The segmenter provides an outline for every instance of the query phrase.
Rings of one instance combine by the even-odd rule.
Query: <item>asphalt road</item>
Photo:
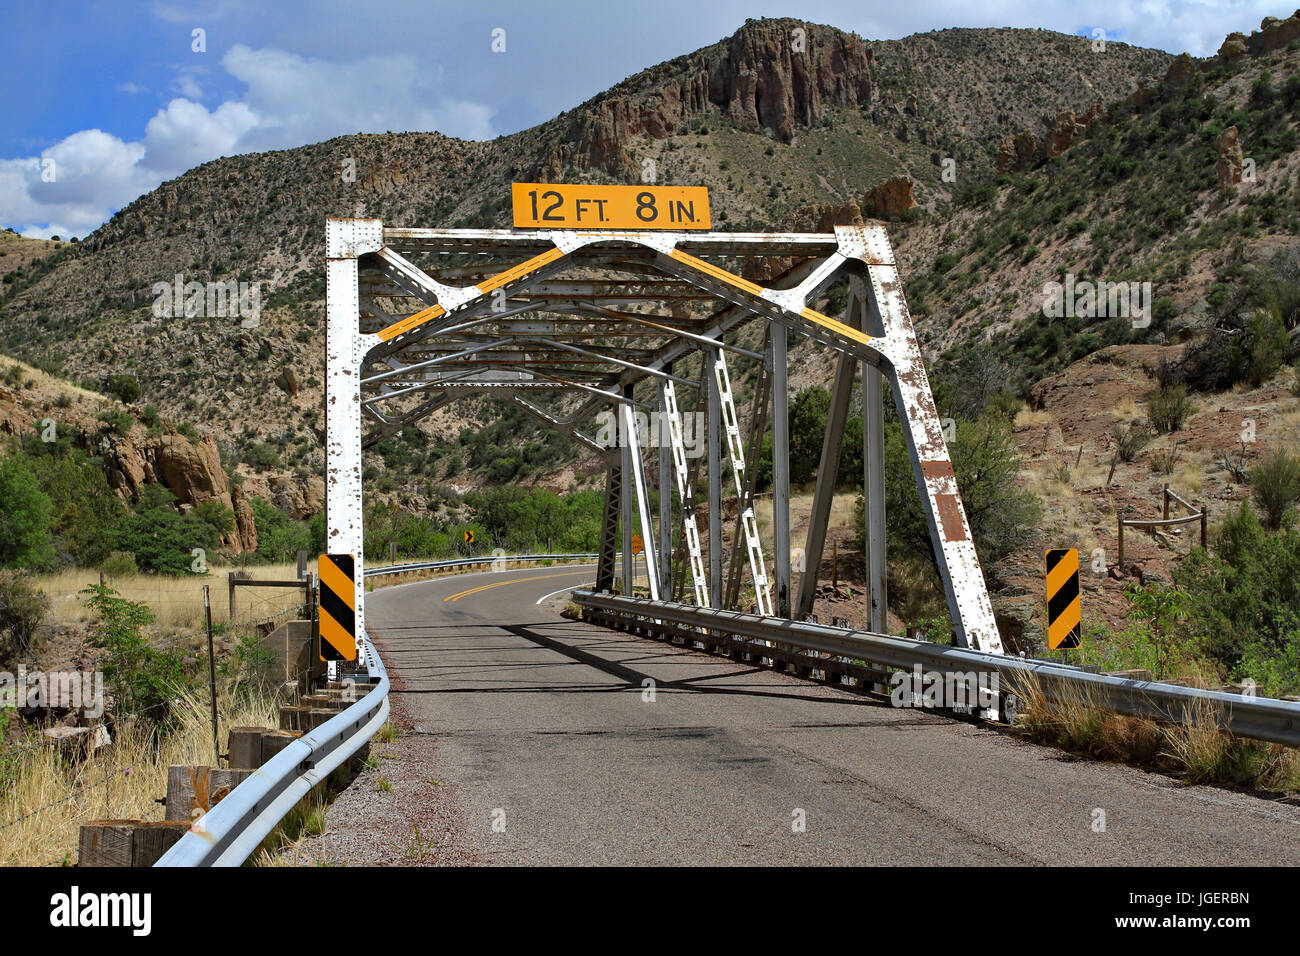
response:
[[[501,864],[815,864],[1294,865],[1300,862],[1300,807],[1212,788],[1185,786],[1161,774],[1074,758],[989,728],[872,700],[724,659],[563,619],[564,594],[536,603],[551,591],[589,584],[593,570],[552,567],[466,575],[381,589],[367,595],[367,621],[417,732],[436,736],[439,778],[455,787],[467,835],[483,859]]]

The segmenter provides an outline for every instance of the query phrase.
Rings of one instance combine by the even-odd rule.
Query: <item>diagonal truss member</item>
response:
[[[758,613],[764,616],[773,616],[772,602],[752,500],[748,497],[745,476],[746,462],[730,379],[723,353],[718,349],[713,367],[722,414],[722,422],[737,495],[737,505],[740,513],[747,554],[755,589]],[[710,480],[718,480],[713,475]]]

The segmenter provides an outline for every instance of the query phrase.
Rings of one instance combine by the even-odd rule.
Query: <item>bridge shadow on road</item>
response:
[[[489,687],[415,688],[406,683],[421,670],[421,666],[398,668],[405,679],[403,688],[394,692],[402,695],[431,694],[551,693],[556,694],[589,693],[623,693],[630,689],[641,689],[645,680],[653,680],[656,690],[673,690],[698,694],[770,699],[787,699],[835,707],[888,707],[887,702],[868,697],[860,697],[833,685],[807,683],[807,689],[816,693],[767,689],[754,686],[718,686],[710,682],[756,675],[774,675],[770,668],[750,667],[671,680],[658,679],[623,662],[608,659],[565,640],[541,632],[541,628],[568,627],[572,625],[548,621],[525,625],[495,625],[491,626],[622,681],[622,685],[554,684],[513,685]],[[440,632],[436,638],[483,636],[484,624],[425,624],[388,623],[376,628],[381,641],[393,653],[400,654],[405,649],[403,637],[411,632]],[[532,663],[512,662],[507,666],[514,670],[564,666],[540,661]],[[662,654],[661,658],[677,658],[702,652],[674,648],[682,653]],[[727,659],[704,654],[704,661],[717,664]],[[608,642],[597,639],[594,644],[608,648]],[[436,668],[445,669],[448,665],[439,663]],[[624,638],[639,643],[639,638]],[[485,667],[471,664],[465,668]],[[840,692],[827,695],[828,690]],[[458,670],[462,665],[450,665]]]

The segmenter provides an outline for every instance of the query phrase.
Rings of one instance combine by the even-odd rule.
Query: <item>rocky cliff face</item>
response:
[[[236,552],[257,550],[257,537],[251,505],[238,486],[233,486],[221,464],[217,444],[211,436],[204,436],[196,443],[175,432],[165,432],[156,436],[148,436],[84,435],[83,440],[94,452],[104,457],[109,485],[124,498],[135,497],[146,483],[161,483],[176,496],[178,506],[184,510],[213,499],[234,513],[237,527],[222,540],[222,546]]]
[[[28,390],[0,387],[0,435],[29,435],[46,421],[74,427],[73,442],[93,456],[102,457],[108,486],[125,501],[135,498],[148,483],[160,483],[175,495],[178,508],[185,510],[214,499],[235,514],[236,526],[222,541],[222,546],[236,553],[256,550],[258,540],[250,500],[252,496],[231,482],[223,466],[216,441],[209,435],[194,441],[167,427],[158,434],[118,434],[82,411],[71,412],[54,406]],[[307,517],[323,508],[323,482],[317,478],[321,493],[299,491],[300,507],[294,517]],[[291,497],[286,489],[281,488],[279,498]],[[274,496],[267,494],[267,499],[279,504]]]
[[[664,139],[677,133],[681,126],[716,108],[736,128],[752,133],[767,133],[787,143],[792,140],[797,126],[810,126],[821,119],[828,105],[859,107],[871,100],[873,52],[862,38],[820,25],[782,19],[751,21],[730,38],[689,57],[680,58],[630,78],[590,104],[591,108],[577,112],[568,126],[564,141],[546,167],[548,173],[557,174],[567,165],[582,163],[618,176],[637,171],[625,146],[636,136]]]

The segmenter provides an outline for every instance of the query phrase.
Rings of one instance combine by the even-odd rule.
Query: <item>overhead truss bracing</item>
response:
[[[765,363],[784,362],[786,338],[808,337],[839,352],[832,409],[846,408],[858,370],[865,394],[887,380],[898,410],[960,644],[1000,652],[1001,643],[887,236],[881,225],[839,227],[827,234],[612,232],[386,228],[376,219],[332,219],[327,222],[328,377],[327,382],[329,551],[362,554],[361,465],[362,450],[465,397],[498,396],[603,455],[610,474],[602,546],[601,583],[613,588],[612,555],[638,526],[646,546],[645,570],[656,594],[661,578],[670,596],[673,557],[690,567],[696,603],[721,602],[721,498],[724,482],[737,489],[740,536],[730,544],[746,553],[751,597],[763,613],[807,614],[820,558],[845,416],[832,414],[811,521],[803,587],[793,588],[790,541],[761,542],[745,468],[741,421],[727,370],[728,362]],[[707,472],[709,558],[704,562],[693,500],[681,507],[686,489],[680,394],[693,390],[699,419],[714,422]],[[870,620],[883,628],[883,489],[878,422],[865,422]],[[788,536],[788,427],[776,423],[774,527]],[[849,315],[834,318],[812,307],[833,283],[846,280],[850,284]],[[647,483],[655,473],[664,496],[679,491],[676,528],[671,507],[660,506],[660,527],[653,530]],[[786,395],[760,388],[771,409],[750,409],[750,427],[786,413]],[[663,453],[658,468],[643,468],[646,445],[671,445],[672,465]],[[774,335],[736,336],[749,322],[763,322]],[[656,566],[655,538],[664,543],[668,566]],[[879,417],[881,403],[864,399],[864,412]],[[769,585],[765,547],[776,573]],[[785,392],[783,369],[771,379]],[[620,435],[633,447],[614,452]],[[695,355],[703,365],[682,364]]]

